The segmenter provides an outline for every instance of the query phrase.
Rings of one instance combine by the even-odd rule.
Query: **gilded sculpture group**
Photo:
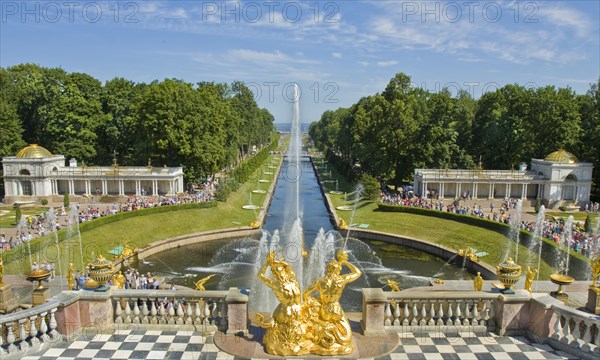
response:
[[[346,284],[357,280],[362,274],[360,270],[348,261],[348,256],[345,251],[341,250],[337,252],[337,259],[331,261],[327,266],[325,275],[317,280],[302,292],[292,267],[282,259],[277,260],[273,251],[269,252],[266,262],[260,270],[258,276],[261,281],[272,289],[280,303],[274,311],[271,318],[265,321],[262,315],[257,314],[259,325],[267,330],[262,341],[267,353],[275,355],[303,355],[307,354],[328,355],[339,355],[350,354],[353,350],[351,326],[339,302]],[[349,272],[341,275],[343,265],[347,267]],[[271,271],[271,277],[265,275],[269,267]],[[314,292],[318,292],[318,297],[311,297]]]

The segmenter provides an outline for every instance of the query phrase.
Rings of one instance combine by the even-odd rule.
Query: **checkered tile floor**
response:
[[[199,359],[206,360],[229,359],[236,360],[238,359],[219,350],[213,343],[211,336],[205,337],[194,331],[163,331],[117,330],[115,334],[97,335],[92,338],[84,335],[70,343],[60,343],[38,356],[27,356],[22,359],[29,360],[116,359]],[[509,360],[577,359],[576,357],[554,350],[547,345],[535,344],[522,337],[507,337],[488,334],[478,336],[472,333],[443,334],[439,333],[424,333],[420,334],[399,334],[401,344],[391,353],[378,359],[387,360],[405,359],[414,360],[459,359],[492,360],[496,359]]]

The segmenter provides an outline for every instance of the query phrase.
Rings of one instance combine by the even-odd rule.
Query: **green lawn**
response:
[[[16,210],[12,207],[0,207],[0,234],[2,229],[7,228],[13,228],[17,226],[15,218]],[[48,210],[48,207],[22,207],[21,210],[22,216],[36,216]]]
[[[510,256],[514,257],[515,251],[515,244],[499,233],[476,226],[464,224],[455,221],[420,215],[396,212],[382,212],[377,210],[377,204],[373,202],[360,202],[357,205],[352,224],[370,224],[367,229],[412,237],[437,243],[457,250],[472,247],[480,251],[488,252],[489,254],[480,260],[495,267],[503,260],[507,253],[507,249],[510,245]],[[525,246],[519,246],[519,263],[524,267],[528,265],[533,268],[537,267],[537,255],[530,254]],[[344,201],[344,195],[330,195],[334,207],[342,205],[354,205],[352,198],[353,193],[348,195],[349,201]],[[547,263],[542,262],[540,272],[540,279],[544,279],[555,272]],[[351,211],[337,211],[337,215],[342,217],[350,225]]]
[[[258,179],[267,179],[268,175],[262,174],[267,170],[266,166],[272,163],[274,156],[269,156],[262,167],[258,169],[252,177],[235,192],[231,194],[226,203],[218,203],[217,207],[202,209],[189,209],[134,217],[101,226],[82,233],[84,263],[92,259],[92,252],[96,255],[100,253],[108,259],[112,259],[109,251],[119,245],[128,243],[135,247],[142,247],[153,242],[191,233],[219,229],[232,228],[249,225],[257,216],[260,210],[246,210],[241,207],[250,203],[250,192],[257,189],[268,190],[270,183],[260,183]],[[69,262],[73,262],[76,269],[81,269],[81,249],[76,235],[67,238],[60,242],[60,262],[64,273]],[[33,262],[38,260],[38,244],[40,249],[39,259],[57,262],[57,252],[55,237],[45,237],[32,241]],[[10,251],[17,253],[16,260],[5,263],[5,274],[21,274],[29,271],[30,265],[28,250],[26,245]],[[256,205],[262,205],[267,194],[252,193],[252,203]],[[274,164],[281,162],[283,158],[278,155],[279,159]],[[58,262],[56,268],[59,275]]]
[[[552,217],[557,219],[562,217],[565,221],[569,216],[573,216],[574,220],[577,221],[584,222],[588,214],[588,213],[582,212],[569,213],[567,212],[545,212],[545,216],[548,218]],[[599,214],[589,213],[590,217],[592,222],[592,225],[595,226]],[[531,215],[536,215],[536,212],[527,212]]]

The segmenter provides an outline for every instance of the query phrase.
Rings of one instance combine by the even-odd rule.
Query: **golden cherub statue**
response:
[[[68,285],[68,290],[70,291],[74,288],[75,282],[73,274],[74,270],[73,265],[73,263],[69,263],[68,271],[67,272],[66,277]]]
[[[532,285],[538,271],[537,269],[531,269],[528,265],[526,268],[526,277],[525,282],[524,289],[532,293]]]
[[[477,272],[477,276],[474,279],[474,290],[477,291],[482,291],[484,282],[480,272]]]
[[[344,230],[348,229],[348,225],[343,218],[340,218],[339,223],[339,228],[343,230]]]
[[[194,281],[195,286],[195,290],[205,291],[206,290],[204,286],[205,283],[213,277],[216,275],[214,274],[212,274],[199,280],[195,282]]]
[[[125,282],[126,280],[124,274],[123,276],[121,271],[119,271],[118,274],[114,274],[113,277],[113,285],[117,286],[118,289],[124,289]]]

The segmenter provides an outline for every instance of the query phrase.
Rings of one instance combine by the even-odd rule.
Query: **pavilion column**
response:
[[[462,196],[461,185],[461,183],[457,183],[456,186],[456,196],[454,197],[458,197],[457,198]]]
[[[137,196],[141,194],[141,182],[140,180],[136,180],[135,185],[135,195]]]
[[[172,195],[173,193],[173,182],[171,179],[169,182],[169,194]]]
[[[152,180],[152,194],[153,196],[157,195],[157,182],[156,180]]]
[[[472,199],[477,199],[478,187],[478,183],[474,183],[473,186],[474,191],[473,189]]]
[[[107,184],[107,180],[102,180],[101,183],[101,188],[102,186],[101,192],[102,190],[102,195],[107,195],[107,188],[108,188]]]
[[[490,183],[489,186],[488,199],[492,199],[493,197],[493,190],[494,184],[492,183]]]
[[[527,185],[528,184],[524,183],[522,185],[522,199],[526,199],[527,193]]]
[[[73,195],[75,194],[74,191],[75,190],[74,187],[74,180],[68,180],[69,194],[69,195]]]
[[[119,180],[119,195],[124,195],[124,182],[123,180]]]
[[[92,193],[91,190],[91,184],[90,180],[85,180],[85,188],[86,194],[90,194]]]
[[[505,199],[506,199],[510,198],[511,194],[511,184],[507,183],[506,186],[506,192]]]
[[[427,197],[427,182],[423,182],[423,189],[422,194],[421,192],[422,197]]]
[[[443,198],[444,198],[445,183],[444,185],[444,183],[440,183],[440,197]]]

